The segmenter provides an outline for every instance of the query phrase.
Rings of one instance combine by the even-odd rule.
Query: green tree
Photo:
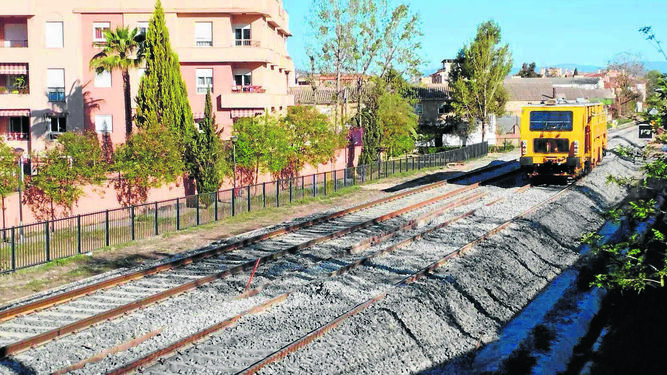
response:
[[[522,67],[520,70],[516,75],[522,78],[540,78],[543,76],[535,72],[536,66],[537,65],[533,62],[529,64],[523,63]]]
[[[345,140],[342,133],[337,134],[334,130],[329,118],[325,115],[318,112],[315,108],[308,106],[294,106],[288,108],[288,113],[282,120],[282,125],[287,131],[289,147],[288,158],[288,170],[286,174],[291,176],[298,175],[303,168],[305,164],[315,165],[322,164],[333,158],[337,149],[344,145]]]
[[[185,153],[185,146],[194,133],[194,121],[191,108],[188,100],[186,87],[181,75],[178,57],[171,47],[169,33],[165,23],[164,13],[160,0],[158,0],[146,34],[146,39],[144,43],[144,50],[146,62],[146,69],[141,81],[137,99],[137,113],[136,117],[137,125],[144,128],[166,126],[175,137],[181,153]]]
[[[5,219],[5,198],[10,194],[16,191],[18,184],[18,174],[20,173],[17,158],[13,149],[0,140],[0,195],[2,199],[2,224],[3,228],[6,228]]]
[[[84,193],[82,187],[88,185],[100,185],[104,182],[109,167],[105,160],[96,134],[92,132],[81,134],[69,132],[59,136],[57,146],[46,151],[43,157],[39,158],[39,167],[37,175],[29,177],[23,201],[28,204],[39,219],[56,219],[58,207],[63,216],[69,215],[73,207]]]
[[[573,77],[574,75],[575,77],[579,75],[578,67],[577,69],[576,66],[573,73]]]
[[[158,187],[176,181],[183,171],[184,165],[175,140],[167,128],[161,125],[157,125],[147,128],[141,128],[134,132],[125,144],[120,145],[115,152],[113,170],[119,173],[120,177],[115,183],[118,201],[125,206],[141,203],[147,201],[149,189]]]
[[[227,165],[225,161],[225,151],[217,127],[215,116],[213,112],[210,88],[206,93],[204,119],[199,124],[199,131],[195,133],[189,146],[190,152],[188,152],[187,168],[191,173],[191,177],[195,178],[198,194],[211,193],[218,190],[222,182]]]
[[[368,164],[377,159],[379,149],[384,149],[389,156],[395,156],[414,150],[414,141],[417,135],[418,117],[414,112],[415,101],[413,91],[409,85],[398,72],[391,70],[383,77],[377,77],[372,80],[372,87],[365,103],[365,107],[362,112],[364,134],[363,139],[364,145],[360,158],[360,164]]]
[[[507,45],[499,46],[501,39],[500,27],[492,20],[479,25],[474,41],[460,50],[454,63],[450,75],[450,90],[454,111],[462,118],[467,121],[469,125],[467,134],[471,133],[481,124],[482,141],[486,140],[486,129],[490,114],[502,115],[505,111],[505,106],[507,99],[507,94],[503,86],[504,79],[510,71],[512,64],[512,58]]]
[[[241,173],[237,175],[237,180],[240,176],[243,184],[257,183],[260,170],[267,145],[270,141],[267,137],[267,128],[273,121],[267,116],[259,117],[243,118],[236,122],[234,126],[233,135],[237,137],[235,145],[235,155],[236,167]]]
[[[131,30],[127,27],[118,27],[115,31],[105,30],[105,43],[102,51],[94,56],[90,62],[90,69],[95,70],[98,74],[120,70],[123,81],[124,103],[126,127],[126,135],[129,136],[132,131],[131,85],[129,71],[132,68],[137,68],[143,63],[144,59],[142,44],[145,39],[143,35],[138,33],[138,29]]]

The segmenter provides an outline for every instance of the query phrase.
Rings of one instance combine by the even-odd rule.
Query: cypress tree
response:
[[[222,181],[225,170],[225,158],[223,145],[216,128],[217,128],[215,117],[212,107],[212,99],[210,89],[208,89],[206,97],[204,120],[200,124],[199,132],[196,132],[192,138],[192,143],[189,148],[188,157],[188,168],[191,172],[191,176],[195,179],[198,193],[209,193],[217,191]]]
[[[182,154],[189,139],[193,134],[194,122],[192,112],[188,99],[186,86],[181,76],[179,59],[176,53],[171,49],[169,33],[165,23],[165,16],[160,0],[157,0],[154,12],[149,25],[144,46],[146,62],[145,74],[141,81],[137,99],[137,113],[136,120],[139,127],[147,128],[162,125],[171,130],[176,139]]]

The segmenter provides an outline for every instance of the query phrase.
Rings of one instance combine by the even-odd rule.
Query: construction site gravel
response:
[[[267,356],[332,321],[356,306],[383,293],[387,296],[300,350],[260,370],[263,374],[318,373],[404,374],[426,371],[435,373],[450,360],[463,357],[498,337],[498,332],[554,278],[578,260],[577,244],[582,233],[598,229],[603,223],[602,213],[625,198],[627,191],[605,183],[607,174],[623,176],[638,175],[637,166],[610,153],[605,162],[560,198],[476,246],[464,256],[454,259],[414,283],[397,285],[407,276],[420,270],[533,206],[551,197],[565,186],[539,186],[524,190],[514,181],[499,181],[483,188],[483,196],[434,218],[427,226],[433,226],[474,211],[468,216],[425,236],[420,240],[366,262],[361,266],[335,277],[330,274],[420,232],[423,228],[403,231],[388,241],[351,254],[350,247],[368,237],[385,233],[410,220],[447,204],[445,200],[366,229],[312,247],[259,268],[251,286],[261,288],[257,294],[244,298],[237,298],[248,280],[248,274],[235,275],[112,321],[54,341],[16,355],[0,369],[0,373],[50,373],[78,363],[115,346],[145,337],[142,343],[71,371],[82,374],[105,373],[163,347],[183,337],[287,293],[287,298],[264,312],[245,316],[234,325],[143,370],[151,374],[178,373],[213,373],[228,374],[242,372]],[[268,241],[247,252],[230,254],[224,258],[226,265],[249,261],[278,248],[303,242],[332,229],[330,225]],[[394,202],[379,210],[372,210],[345,218],[354,223],[401,206]],[[610,147],[638,143],[629,132],[611,140]],[[221,263],[204,261],[190,266],[192,273],[221,267]],[[129,286],[108,293],[132,295]],[[462,185],[449,185],[438,193],[459,189]],[[80,303],[80,309],[93,303],[95,299]],[[470,197],[464,193],[453,199]]]

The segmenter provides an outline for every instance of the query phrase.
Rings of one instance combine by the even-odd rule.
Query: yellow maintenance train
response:
[[[603,104],[597,103],[553,103],[525,106],[522,111],[520,135],[521,135],[521,154],[520,163],[522,168],[531,176],[541,175],[573,177],[586,173],[599,164],[606,153],[607,145],[607,116]]]

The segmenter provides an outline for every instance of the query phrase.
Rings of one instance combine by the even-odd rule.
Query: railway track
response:
[[[427,268],[416,266],[425,259],[412,259],[411,267],[399,269],[392,264],[395,259],[415,257],[401,250],[410,244],[474,216],[487,207],[503,204],[508,195],[487,194],[476,183],[458,178],[463,187],[437,183],[299,224],[212,249],[206,252],[112,279],[29,304],[0,312],[0,340],[7,338],[2,328],[8,325],[22,329],[43,326],[42,333],[8,342],[3,348],[5,355],[14,354],[47,343],[51,347],[72,345],[83,332],[69,338],[62,336],[74,333],[96,324],[107,325],[106,319],[124,316],[128,313],[141,314],[155,302],[172,303],[169,298],[197,288],[218,294],[211,303],[229,303],[232,307],[214,324],[199,322],[198,329],[177,337],[167,333],[170,322],[129,333],[102,348],[91,348],[92,353],[74,355],[50,370],[56,373],[93,372],[127,373],[147,366],[159,359],[164,363],[144,370],[150,373],[162,373],[169,364],[184,358],[163,359],[193,343],[204,341],[203,347],[228,347],[228,356],[244,356],[242,342],[252,342],[257,319],[267,325],[265,315],[254,315],[269,308],[286,309],[298,331],[280,346],[258,340],[256,347],[262,348],[249,358],[229,366],[232,373],[252,373],[302,347],[352,316],[383,299],[392,289],[428,275],[449,259],[463,254],[478,243],[500,231],[515,220],[528,214],[523,212],[430,263]],[[286,308],[296,297],[317,305],[323,287],[332,283],[346,285],[353,282],[365,288],[363,297],[337,304],[331,301],[322,304],[312,321],[317,324],[304,326],[295,308]],[[520,186],[511,191],[518,196],[533,190],[542,190],[553,196],[550,201],[565,193],[568,189]],[[261,265],[252,289],[244,291],[249,271],[257,264]],[[175,298],[173,304],[183,306],[201,299],[200,290],[196,296]],[[73,326],[66,322],[54,327],[58,314],[75,317]],[[94,365],[111,357],[118,357],[112,363],[98,368]],[[108,300],[120,301],[124,298],[128,302],[109,309]],[[196,315],[196,309],[188,310],[184,307],[184,316]],[[345,291],[339,288],[336,298],[345,298]],[[119,327],[125,319],[119,319],[112,323]],[[485,175],[496,168],[476,172]],[[96,303],[103,309],[90,309]],[[193,358],[207,358],[198,353]],[[199,346],[188,350],[197,353]],[[252,320],[250,328],[243,322]],[[534,210],[546,203],[535,204]],[[29,352],[39,353],[39,347]],[[128,356],[128,350],[137,352]]]
[[[406,192],[350,209],[338,212],[288,228],[281,229],[213,249],[187,258],[177,259],[161,265],[117,277],[2,311],[0,315],[0,339],[4,345],[0,350],[0,356],[5,357],[114,318],[184,292],[249,269],[256,259],[261,259],[263,263],[304,249],[319,243],[383,223],[404,214],[457,196],[478,187],[474,185],[457,189],[445,183],[441,182]],[[473,175],[487,173],[503,166],[494,167],[474,172]],[[405,206],[407,200],[418,203]],[[286,246],[283,250],[275,251],[281,246]],[[436,198],[424,199],[435,194]],[[403,205],[399,210],[393,209]],[[244,249],[242,254],[237,250]]]

